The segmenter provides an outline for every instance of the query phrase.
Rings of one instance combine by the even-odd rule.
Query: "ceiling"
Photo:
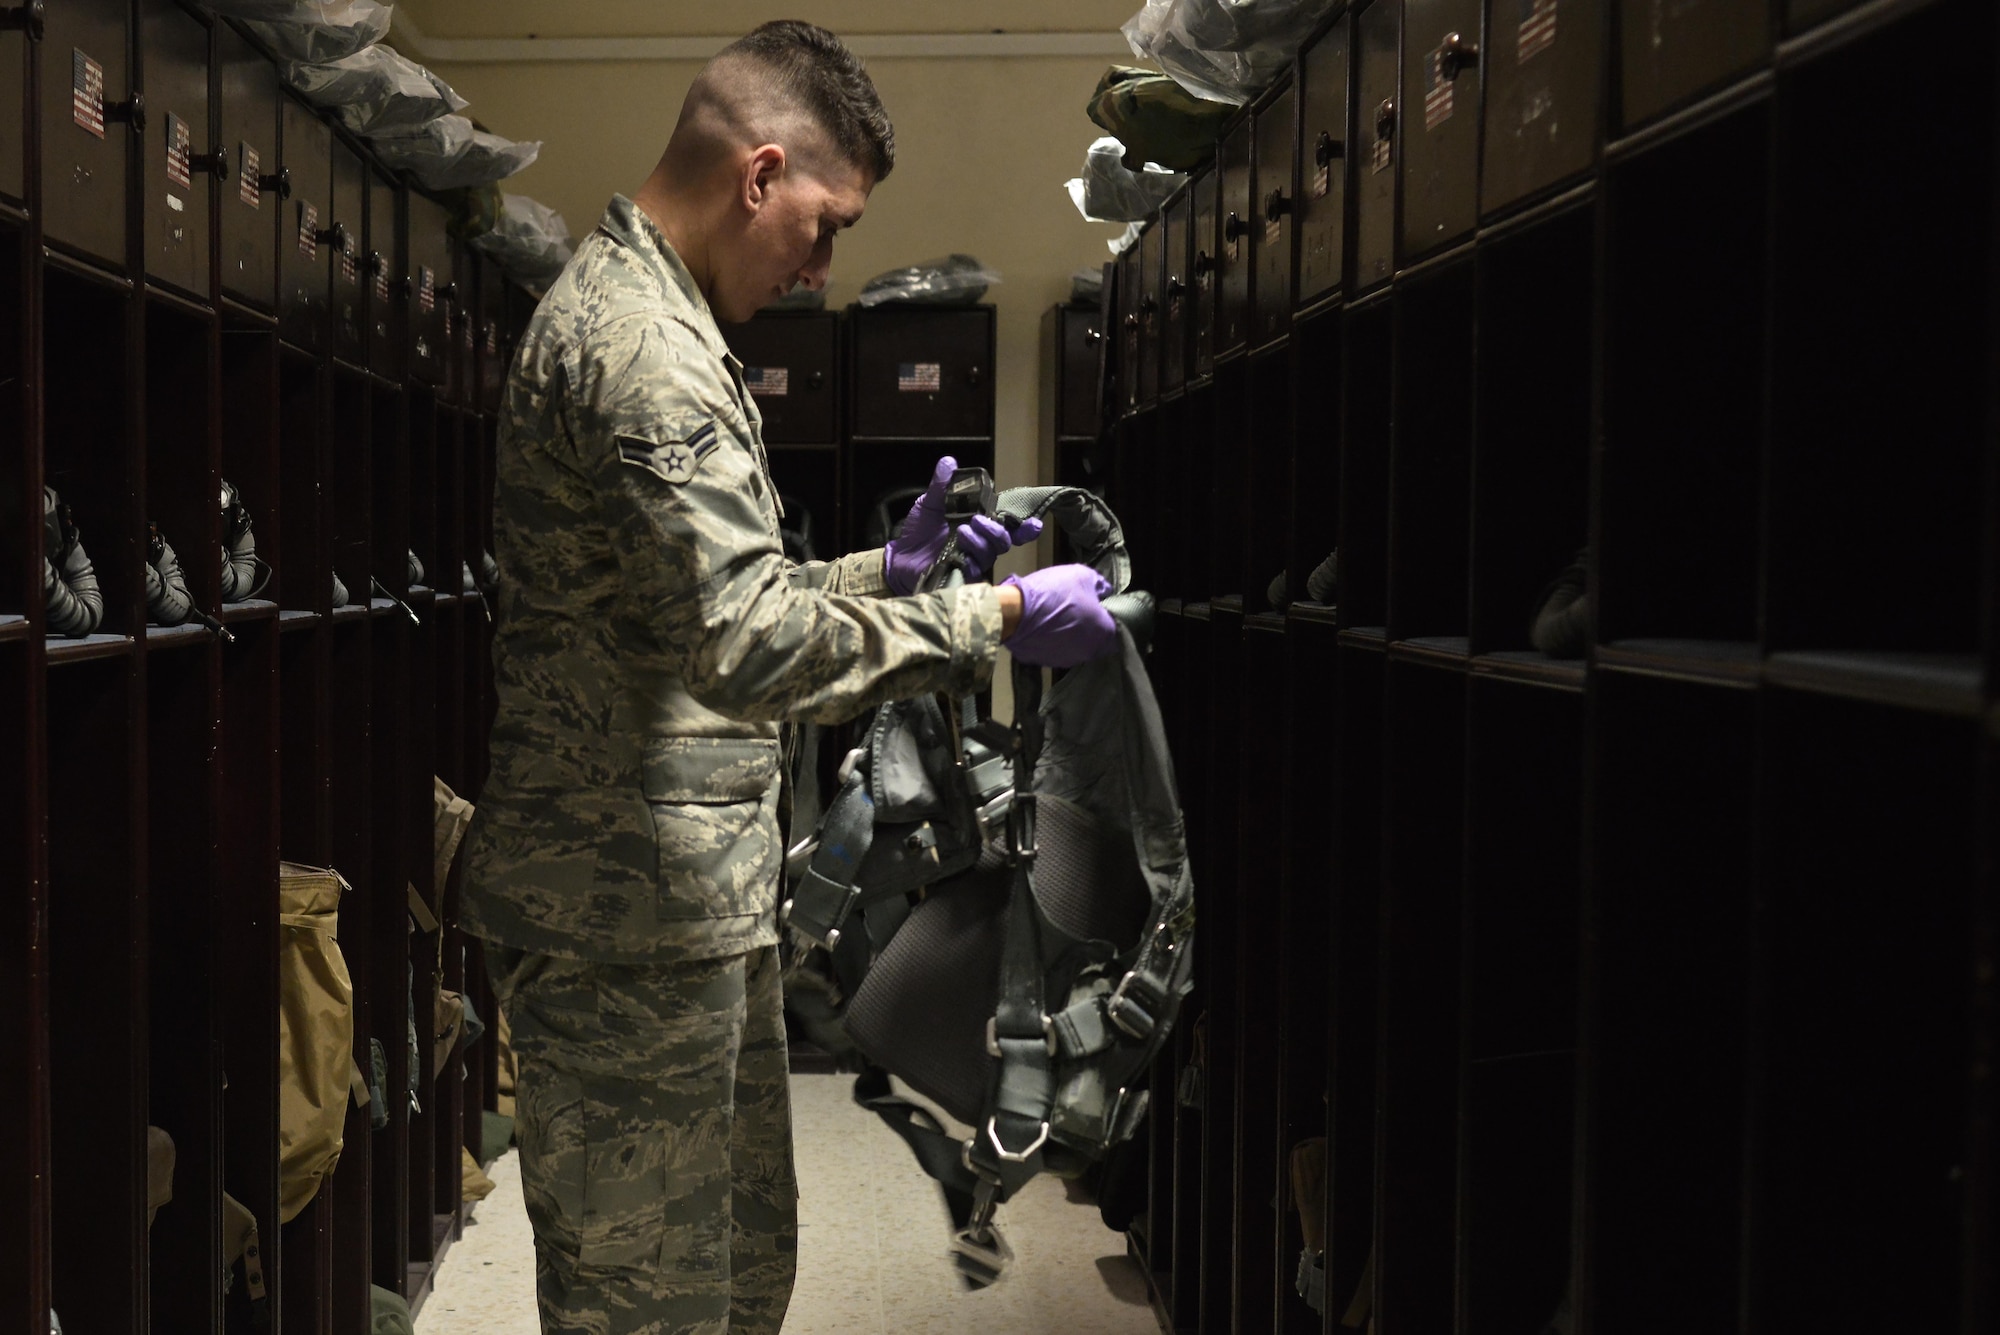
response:
[[[792,4],[755,0],[726,7],[673,0],[576,0],[554,5],[546,0],[397,0],[397,16],[413,22],[427,38],[462,39],[677,37],[732,37],[773,18],[802,18],[844,34],[1112,33],[1139,8],[1142,0],[987,0],[974,4],[936,0],[792,0]]]

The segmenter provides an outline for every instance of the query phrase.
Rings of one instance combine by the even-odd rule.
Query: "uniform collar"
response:
[[[707,350],[732,366],[741,366],[725,342],[709,304],[688,269],[657,226],[632,200],[621,194],[614,197],[600,226],[613,240],[637,254],[662,282],[663,294],[671,298],[677,296],[686,309],[676,312],[697,336]]]

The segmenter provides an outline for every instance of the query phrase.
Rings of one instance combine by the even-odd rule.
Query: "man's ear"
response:
[[[744,203],[753,213],[759,210],[767,199],[772,184],[784,175],[788,164],[787,154],[783,147],[774,143],[760,146],[752,151],[744,165],[742,182]]]

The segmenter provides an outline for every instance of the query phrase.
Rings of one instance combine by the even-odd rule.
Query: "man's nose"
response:
[[[826,261],[818,261],[809,264],[798,272],[797,282],[810,291],[817,292],[824,288],[828,279],[831,264]]]

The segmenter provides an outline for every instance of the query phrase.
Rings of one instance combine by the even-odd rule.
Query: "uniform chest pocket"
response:
[[[675,738],[657,742],[648,748],[644,770],[644,793],[653,819],[658,861],[658,910],[662,919],[683,921],[761,915],[774,908],[783,854],[777,823],[778,749],[776,739]]]

